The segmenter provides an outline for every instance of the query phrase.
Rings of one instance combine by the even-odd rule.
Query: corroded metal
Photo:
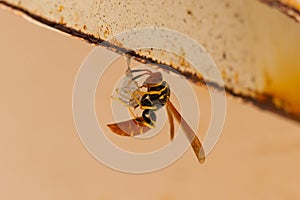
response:
[[[155,63],[163,67],[177,71],[197,83],[202,84],[204,79],[187,64],[182,58],[190,50],[182,48],[182,55],[176,56],[153,50],[137,51],[131,51],[131,44],[126,43],[126,37],[123,42],[112,39],[115,34],[132,29],[153,26],[173,29],[185,34],[192,38],[205,47],[219,68],[225,81],[226,91],[230,94],[240,98],[246,102],[250,102],[261,108],[270,110],[284,116],[300,121],[300,100],[299,81],[300,71],[298,65],[300,59],[297,54],[300,50],[300,26],[279,13],[256,1],[250,0],[243,1],[237,0],[220,0],[201,1],[197,0],[177,1],[168,0],[164,1],[104,1],[93,0],[86,2],[75,0],[61,1],[55,0],[51,1],[41,0],[6,0],[0,2],[6,8],[17,11],[44,25],[80,38],[96,45],[101,45],[120,54],[128,53],[138,61]],[[297,15],[299,8],[297,1],[284,1],[260,0],[278,8],[299,21]],[[208,78],[207,82],[218,89],[218,84]],[[174,40],[174,45],[180,48],[178,43]]]
[[[295,20],[295,21],[300,22],[300,2],[296,0],[260,0],[261,2],[266,3],[266,4],[279,10]]]

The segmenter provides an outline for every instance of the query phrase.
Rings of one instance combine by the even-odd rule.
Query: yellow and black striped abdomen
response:
[[[142,116],[147,124],[144,125],[151,126],[155,126],[156,118],[156,116],[154,112],[155,111],[161,108],[165,105],[168,100],[170,96],[170,90],[169,86],[166,81],[162,81],[161,83],[154,86],[149,86],[147,92],[141,99],[141,107],[144,111]]]
[[[142,102],[141,102],[143,105],[143,99],[147,99],[147,101],[145,101],[145,103],[150,104],[156,108],[152,108],[155,110],[159,109],[165,105],[170,96],[170,89],[168,84],[166,81],[162,81],[160,84],[153,86],[149,86],[148,89],[148,94],[147,94],[142,97]]]

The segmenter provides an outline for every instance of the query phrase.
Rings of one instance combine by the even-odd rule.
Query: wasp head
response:
[[[148,77],[147,78],[144,82],[144,85],[156,85],[162,82],[163,78],[161,73],[159,72],[155,72],[153,73]]]

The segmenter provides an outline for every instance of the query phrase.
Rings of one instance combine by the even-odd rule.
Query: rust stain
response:
[[[227,73],[223,68],[221,71],[221,75],[223,79],[227,79],[228,77],[227,78]]]
[[[290,46],[289,44],[277,42],[276,44],[276,48],[273,48],[273,55],[270,63],[265,63],[264,72],[264,93],[268,94],[268,95],[273,97],[272,102],[278,109],[283,110],[288,113],[292,113],[295,115],[300,116],[300,78],[299,57],[298,53],[300,49],[300,41],[296,40],[293,40],[293,46]]]
[[[191,10],[187,10],[187,12],[186,10],[187,14],[192,16],[193,14]]]
[[[298,117],[300,120],[300,87],[297,92],[294,88],[299,86],[299,80],[300,74],[295,74],[295,77],[291,77],[286,79],[284,78],[281,80],[276,80],[278,81],[273,80],[270,76],[266,75],[265,76],[265,92],[277,109],[282,110],[283,110],[288,113],[292,113],[293,115]]]
[[[296,22],[300,22],[300,5],[299,1],[293,0],[258,0],[266,4],[279,10],[283,13],[294,19]]]
[[[236,72],[234,74],[234,83],[237,84],[239,83],[239,74],[240,73]]]
[[[179,56],[179,65],[182,66],[186,67],[187,68],[191,68],[190,64],[185,58],[186,54],[183,48],[181,48],[179,54],[178,58]]]
[[[67,24],[64,22],[64,17],[62,16],[61,15],[59,23],[63,25]]]
[[[107,24],[104,29],[103,34],[104,39],[110,38],[108,37],[112,35],[112,31],[111,26]]]
[[[60,5],[57,10],[58,12],[62,12],[64,10],[64,6],[62,5]]]
[[[110,41],[110,43],[116,46],[124,48],[122,47],[124,47],[123,43],[114,38],[113,37]]]

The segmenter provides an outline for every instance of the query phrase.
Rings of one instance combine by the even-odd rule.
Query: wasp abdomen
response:
[[[152,127],[154,127],[156,122],[156,115],[154,111],[152,110],[147,109],[143,111],[142,116],[146,123]]]
[[[150,91],[149,98],[153,105],[156,105],[158,109],[164,106],[169,98],[170,96],[170,90],[169,86],[166,81],[162,81],[159,85],[150,87],[149,86],[148,91]],[[151,95],[151,91],[155,92],[159,92],[159,94],[156,93],[152,94]]]

